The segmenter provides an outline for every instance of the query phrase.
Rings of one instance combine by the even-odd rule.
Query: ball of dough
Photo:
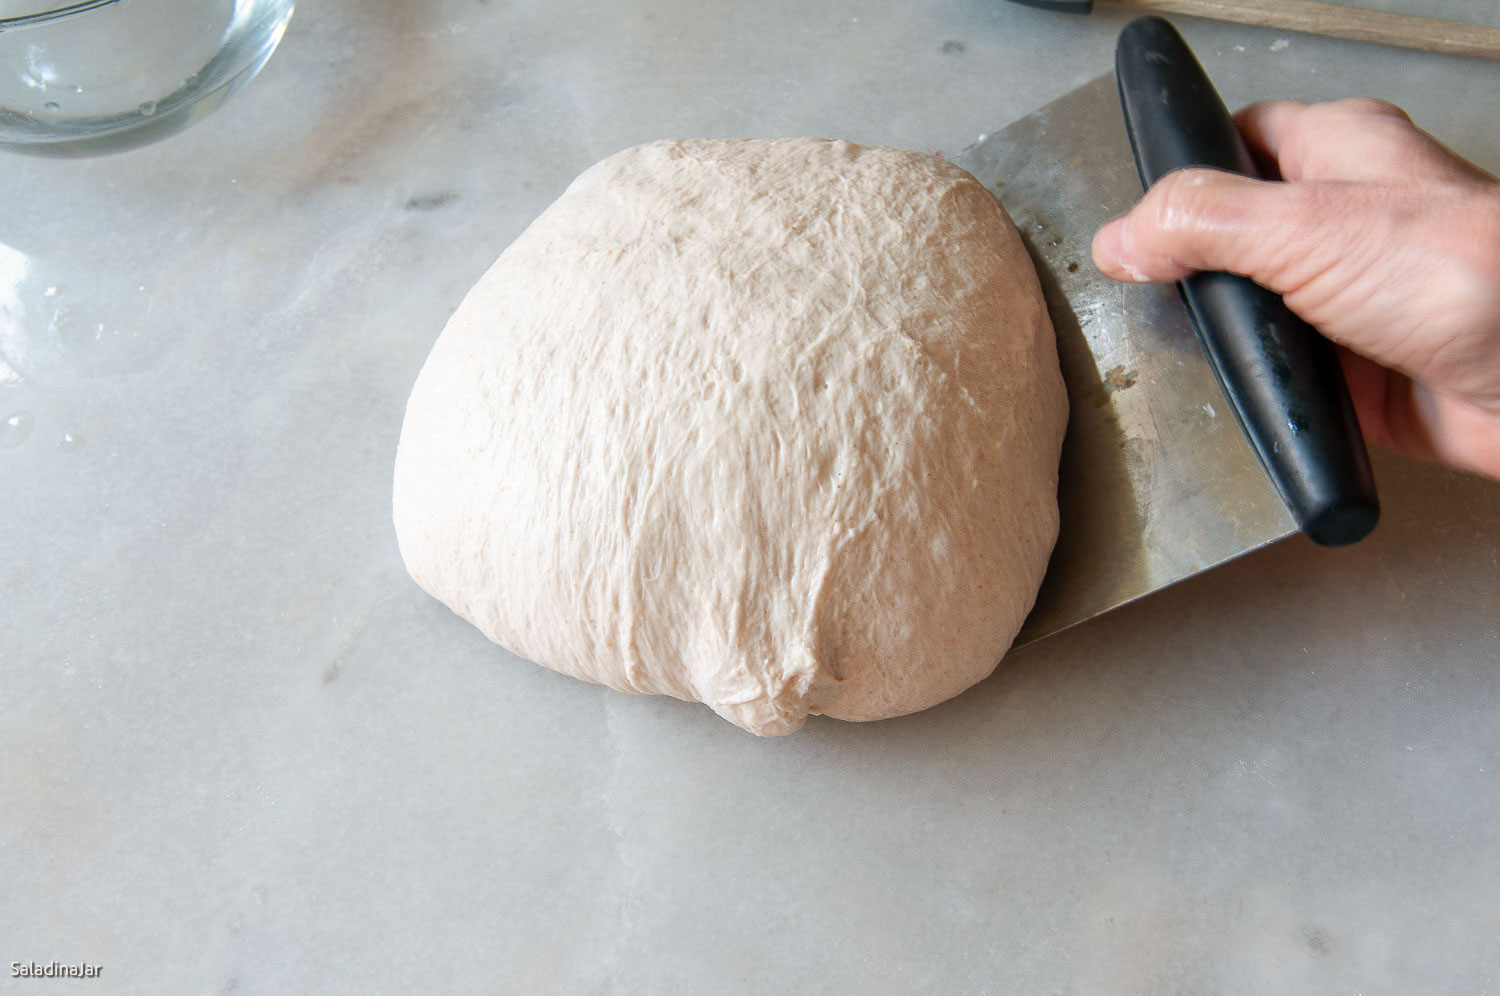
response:
[[[942,702],[990,674],[1033,603],[1057,531],[1056,474],[1067,409],[1050,322],[1029,256],[1000,203],[963,169],[926,154],[816,139],[664,141],[626,150],[590,168],[504,252],[466,297],[434,346],[409,399],[395,466],[394,519],[402,556],[415,581],[506,649],[564,673],[627,691],[699,700],[738,726],[765,736],[796,731],[810,712],[854,721],[899,716]]]

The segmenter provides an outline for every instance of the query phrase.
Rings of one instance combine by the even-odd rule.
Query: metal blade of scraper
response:
[[[1106,74],[952,157],[1000,198],[1018,226],[1036,265],[1055,329],[1071,410],[1059,472],[1060,534],[1045,579],[1016,646],[1049,635],[1298,531],[1220,392],[1175,287],[1121,285],[1099,274],[1089,260],[1093,231],[1140,199],[1140,188],[1113,75]]]

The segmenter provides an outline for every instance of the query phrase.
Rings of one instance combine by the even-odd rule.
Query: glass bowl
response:
[[[293,11],[293,0],[0,0],[0,148],[41,155],[74,156],[120,151],[163,138],[204,117],[255,75],[277,46]]]

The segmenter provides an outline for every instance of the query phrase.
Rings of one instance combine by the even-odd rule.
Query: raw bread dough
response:
[[[907,714],[948,699],[991,673],[1031,607],[1057,532],[1056,473],[1067,408],[1051,327],[1029,256],[999,202],[961,168],[925,154],[815,139],[659,142],[622,151],[589,169],[502,254],[454,313],[422,370],[408,404],[395,467],[394,516],[401,552],[415,581],[502,646],[563,673],[629,691],[698,700],[754,734],[796,731],[810,712],[861,721]]]

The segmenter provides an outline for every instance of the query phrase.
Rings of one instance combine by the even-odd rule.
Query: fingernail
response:
[[[1126,279],[1137,282],[1143,282],[1145,278],[1138,270],[1124,262],[1125,249],[1124,242],[1125,227],[1123,218],[1117,218],[1107,223],[1098,230],[1093,239],[1091,253],[1096,266],[1102,272],[1115,279]]]

